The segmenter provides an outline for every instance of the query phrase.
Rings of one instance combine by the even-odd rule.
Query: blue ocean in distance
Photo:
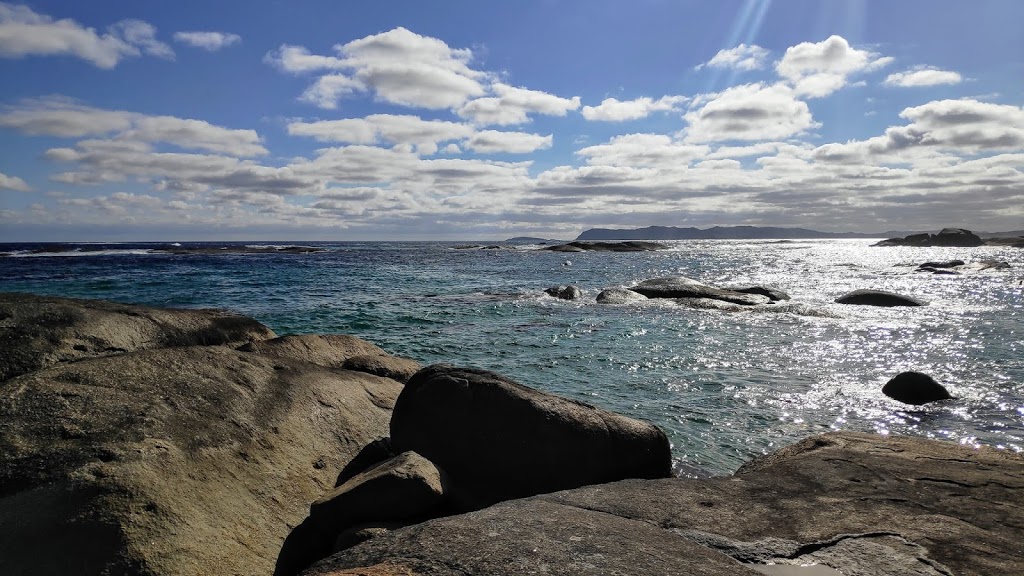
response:
[[[438,242],[301,243],[324,251],[304,254],[171,254],[157,250],[166,244],[0,244],[0,290],[176,307],[219,307],[254,317],[279,333],[344,333],[363,337],[389,351],[425,363],[444,362],[493,370],[525,384],[655,423],[668,433],[679,473],[693,475],[730,473],[748,460],[809,435],[837,429],[915,435],[1018,451],[1024,449],[1024,351],[1020,340],[1024,308],[1024,250],[1006,247],[948,248],[871,247],[872,240],[696,240],[669,242],[669,251],[627,253],[556,253],[531,244],[490,249]],[[773,285],[791,294],[792,301],[734,311],[687,308],[665,300],[618,306],[598,304],[593,299],[601,289],[668,275],[682,275],[716,285]],[[919,407],[904,406],[880,394],[883,383],[904,369],[930,373],[956,396],[955,400]],[[835,297],[860,287],[889,290],[930,301],[921,308],[881,308],[833,304]],[[992,259],[1008,262],[1011,268],[953,276],[914,272],[918,263],[956,258],[969,262]],[[543,294],[546,287],[570,282],[584,289],[582,301],[561,301]],[[182,243],[184,247],[219,248],[227,243]]]

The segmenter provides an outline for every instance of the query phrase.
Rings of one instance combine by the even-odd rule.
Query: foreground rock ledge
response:
[[[811,438],[747,464],[735,476],[702,480],[628,480],[505,502],[473,513],[439,519],[394,531],[332,556],[307,570],[304,575],[387,574],[438,576],[543,573],[566,575],[613,574],[647,575],[678,574],[727,575],[760,574],[743,564],[818,564],[832,567],[846,576],[983,574],[1011,576],[1024,573],[1024,547],[1020,545],[1024,522],[1024,458],[1016,454],[984,448],[978,450],[946,442],[851,433],[836,433]]]

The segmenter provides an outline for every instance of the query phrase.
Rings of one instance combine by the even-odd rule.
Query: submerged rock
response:
[[[452,501],[457,508],[469,511],[504,500],[630,477],[653,478],[671,474],[670,445],[664,433],[653,425],[602,410],[590,405],[534,390],[491,372],[435,364],[420,371],[408,383],[398,399],[391,422],[391,437],[395,451],[415,451],[436,464],[449,475]]]
[[[572,285],[560,285],[545,289],[545,293],[556,298],[566,300],[576,300],[582,297],[582,292],[579,287]]]
[[[932,377],[922,373],[913,371],[907,371],[899,374],[888,381],[882,389],[883,394],[906,404],[920,405],[935,401],[949,399],[953,397],[942,385],[935,381]]]
[[[635,241],[611,242],[585,242],[575,241],[569,243],[546,247],[542,249],[560,252],[631,252],[664,250],[670,248],[667,245],[655,242]]]
[[[974,574],[1016,576],[1024,572],[1024,553],[1019,544],[1020,526],[1024,524],[1024,458],[1012,452],[963,446],[951,442],[844,432],[812,437],[745,465],[734,476],[702,479],[627,480],[505,502],[479,511],[398,529],[330,557],[303,573],[308,576],[352,574],[415,574],[419,576],[449,576],[456,573],[489,576],[529,572],[542,565],[550,574],[580,576],[592,574],[758,576],[752,565],[791,568],[801,575],[801,565],[817,565],[848,573],[874,576]]]
[[[878,290],[861,289],[849,292],[835,299],[835,303],[857,305],[865,305],[886,307],[905,306],[922,306],[927,305],[927,302],[914,298],[890,292]]]

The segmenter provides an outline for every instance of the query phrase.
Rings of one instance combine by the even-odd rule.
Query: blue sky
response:
[[[525,235],[572,237],[588,227],[755,225],[798,226],[828,231],[938,228],[949,225],[992,231],[1024,227],[1024,1],[920,1],[684,0],[470,2],[169,2],[135,1],[0,3],[0,241],[231,239],[483,239]]]

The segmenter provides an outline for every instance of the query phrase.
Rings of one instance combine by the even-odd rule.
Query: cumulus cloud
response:
[[[5,189],[26,192],[32,190],[25,181],[18,177],[10,176],[0,172],[0,190]]]
[[[599,106],[584,106],[581,112],[586,120],[597,121],[611,121],[615,122],[642,119],[655,112],[675,111],[680,106],[686,103],[688,99],[683,96],[664,96],[657,100],[647,97],[643,97],[627,101],[620,101],[614,98],[604,99]]]
[[[241,38],[238,34],[213,31],[185,31],[181,32],[176,32],[173,36],[175,41],[197,48],[212,52],[241,42]]]
[[[292,122],[286,127],[290,135],[314,137],[317,141],[357,144],[376,144],[380,142],[386,142],[393,145],[412,145],[416,153],[429,155],[436,153],[440,143],[468,138],[473,134],[474,130],[471,126],[465,124],[438,120],[424,120],[416,116],[402,115],[377,114],[366,117],[314,122]]]
[[[956,72],[943,70],[932,67],[916,67],[916,68],[902,72],[893,73],[886,77],[883,84],[887,86],[898,87],[924,87],[929,86],[958,84],[963,81],[960,74]]]
[[[400,27],[389,31],[359,39],[333,47],[338,56],[323,56],[311,54],[306,48],[286,45],[267,55],[266,60],[284,71],[298,73],[329,70],[342,71],[334,75],[333,85],[351,88],[332,93],[338,98],[357,90],[371,90],[380,100],[395,104],[436,109],[457,108],[470,98],[485,95],[485,88],[481,83],[486,77],[485,73],[471,69],[468,64],[472,57],[470,49],[453,49],[441,40],[420,35]],[[327,99],[313,100],[323,106]]]
[[[132,143],[161,142],[187,149],[199,149],[246,157],[268,154],[255,130],[223,128],[200,120],[183,119],[169,116],[151,116],[125,111],[96,109],[62,97],[23,101],[20,105],[0,108],[0,127],[15,129],[25,134],[64,137],[113,136],[115,145],[135,145]]]
[[[170,59],[174,57],[173,50],[166,44],[156,39],[156,29],[148,23],[137,20],[124,20],[110,26],[107,33],[101,34],[70,19],[55,20],[50,16],[34,12],[30,7],[0,2],[0,57],[11,58],[22,58],[28,56],[73,56],[87,61],[98,67],[108,69],[115,67],[122,59],[143,54]]]
[[[542,135],[517,132],[508,132],[489,130],[485,130],[475,133],[466,143],[466,147],[474,152],[483,153],[512,153],[516,154],[533,152],[540,149],[551,148],[553,140],[553,135],[541,136]]]
[[[595,165],[627,166],[633,167],[656,166],[670,164],[677,166],[685,166],[694,160],[706,156],[709,150],[708,146],[684,144],[674,141],[668,135],[652,134],[630,134],[615,137],[605,144],[586,147],[578,151],[577,155],[586,159],[588,164]]]
[[[842,164],[909,162],[923,158],[936,158],[949,153],[966,154],[989,153],[1024,149],[1024,108],[1008,105],[993,104],[966,99],[936,101],[903,110],[899,116],[910,121],[908,125],[889,127],[883,135],[861,141],[827,144],[815,149],[814,156],[817,161]],[[946,158],[945,162],[956,161],[956,158]]]
[[[696,66],[695,70],[699,70],[705,67],[724,68],[746,71],[750,71],[763,68],[770,53],[768,50],[756,45],[741,44],[733,48],[721,50],[707,62]]]
[[[797,99],[793,89],[781,84],[769,85],[757,83],[737,86],[703,99],[706,103],[688,112],[684,117],[689,124],[685,131],[685,141],[692,143],[738,140],[773,140],[786,138],[804,133],[820,125],[814,121],[806,103]]]
[[[468,102],[458,111],[459,115],[481,125],[500,125],[521,124],[529,121],[528,114],[533,113],[563,117],[570,111],[578,109],[580,105],[580,97],[567,99],[540,91],[510,86],[496,81],[489,88],[496,96],[476,99]]]
[[[847,85],[848,77],[854,74],[875,71],[890,64],[894,59],[864,50],[855,49],[841,36],[834,35],[819,43],[805,42],[788,48],[776,66],[777,73],[793,87],[797,95],[815,98],[826,96]]]
[[[365,86],[361,81],[342,74],[330,74],[321,77],[312,85],[304,91],[298,100],[313,104],[324,109],[336,109],[340,99],[347,95],[365,90]]]

